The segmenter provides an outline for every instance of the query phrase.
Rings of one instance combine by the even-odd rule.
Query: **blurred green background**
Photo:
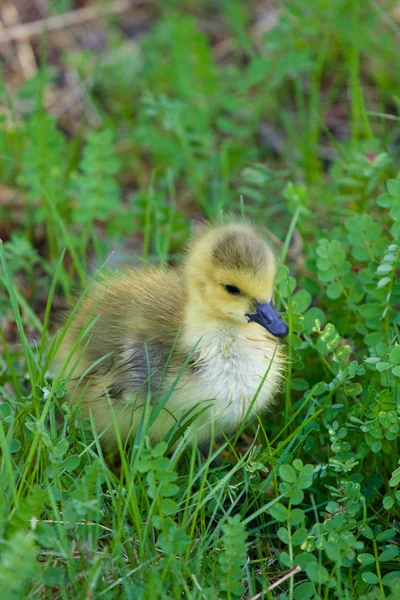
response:
[[[0,295],[0,586],[1,598],[83,598],[295,599],[395,600],[400,597],[399,521],[400,499],[399,435],[400,415],[399,278],[400,234],[399,1],[391,0],[179,1],[3,0],[0,7]],[[276,282],[277,302],[291,326],[286,348],[289,360],[283,392],[274,409],[241,435],[214,448],[220,465],[195,453],[169,457],[166,445],[121,450],[121,470],[110,468],[90,427],[64,399],[68,384],[55,376],[50,367],[62,334],[58,317],[100,266],[147,261],[177,263],[194,221],[223,213],[240,213],[257,223],[279,252],[281,265]]]

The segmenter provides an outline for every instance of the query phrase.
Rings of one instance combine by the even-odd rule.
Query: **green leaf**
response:
[[[387,189],[390,195],[394,198],[396,198],[398,195],[398,188],[396,179],[392,178],[387,181]]]
[[[346,391],[349,396],[355,397],[361,394],[363,390],[362,385],[357,382],[353,383],[348,386]]]
[[[380,441],[376,441],[371,444],[371,451],[375,453],[381,452],[380,451],[382,447],[382,442]]]
[[[391,368],[392,366],[392,364],[388,362],[383,361],[376,363],[376,369],[380,372],[382,372]]]
[[[302,391],[309,389],[309,382],[301,378],[294,378],[291,383],[291,387],[293,390]]]
[[[11,454],[15,453],[19,451],[21,447],[21,445],[20,441],[16,439],[11,439],[13,440],[10,440],[8,447]]]
[[[316,597],[316,590],[314,584],[310,582],[304,582],[298,585],[297,585],[293,593],[294,600],[308,600]]]
[[[289,465],[282,465],[279,470],[280,477],[285,481],[289,483],[295,483],[297,480],[297,475],[293,467]]]
[[[361,565],[369,565],[375,563],[375,558],[372,554],[368,553],[362,553],[357,556],[357,560],[359,561]]]
[[[315,583],[320,585],[325,583],[329,580],[329,575],[328,571],[325,567],[318,563],[311,563],[306,566],[305,570],[308,577],[311,581]]]
[[[365,583],[372,585],[379,583],[379,579],[378,579],[377,575],[371,572],[366,572],[362,574],[361,577]]]
[[[388,573],[386,573],[382,580],[383,584],[386,586],[392,586],[394,582],[399,581],[400,583],[400,570],[395,570],[397,571],[392,571]]]
[[[377,285],[377,289],[381,289],[385,287],[389,282],[390,284],[391,278],[389,277],[382,277],[384,278],[380,279]]]
[[[158,458],[164,456],[165,452],[167,451],[168,445],[166,442],[162,442],[158,444],[152,449],[151,454],[153,458]]]
[[[80,457],[77,455],[72,455],[68,457],[61,463],[61,468],[69,472],[74,470],[79,466],[80,462]]]
[[[293,506],[295,506],[302,503],[301,502],[304,500],[304,494],[302,490],[297,488],[294,488],[291,495],[291,502]]]
[[[168,519],[166,523],[166,529],[159,536],[157,542],[158,544],[165,554],[169,555],[176,554],[181,555],[185,552],[187,547],[190,542],[190,537],[187,535],[182,527],[178,527]]]
[[[341,296],[342,292],[342,288],[340,284],[336,282],[331,282],[328,286],[326,292],[329,299],[335,300],[339,298]]]
[[[120,186],[115,176],[121,165],[120,159],[115,150],[115,133],[110,129],[105,130],[89,131],[79,167],[79,172],[74,174],[71,178],[70,195],[74,196],[76,205],[73,212],[73,218],[75,222],[87,223],[88,219],[106,221],[112,214],[120,209]]]
[[[303,471],[298,475],[297,486],[301,489],[307,489],[312,486],[313,480],[313,476],[309,472]]]
[[[293,533],[292,538],[292,542],[294,546],[301,546],[307,538],[308,536],[308,530],[305,528],[300,528]]]
[[[366,538],[370,540],[372,540],[374,537],[373,531],[369,525],[366,525],[365,527],[361,529],[361,534]]]
[[[359,307],[359,311],[362,316],[368,319],[380,318],[382,311],[382,305],[379,303],[374,302],[370,302],[370,303],[362,305]]]
[[[161,501],[161,506],[162,512],[166,515],[170,514],[174,514],[178,511],[179,507],[177,503],[173,500],[169,498],[163,498]]]
[[[278,521],[283,522],[283,521],[287,521],[289,515],[288,510],[284,505],[278,502],[271,507],[270,507],[269,511],[272,517]]]
[[[323,259],[328,259],[330,254],[329,250],[328,241],[329,240],[324,239],[319,241],[317,248],[316,246],[316,251],[317,255]]]
[[[310,307],[312,300],[312,296],[307,290],[303,289],[295,293],[292,297],[293,303],[294,301],[297,305],[297,312],[302,313],[303,313]]]
[[[334,542],[329,541],[325,544],[325,548],[324,549],[329,559],[330,560],[334,562],[339,562],[341,557],[341,552],[340,545]]]
[[[59,442],[54,450],[52,454],[54,458],[59,458],[63,456],[67,451],[69,446],[69,442],[65,439]]]
[[[287,528],[283,527],[280,527],[278,530],[277,534],[280,540],[285,544],[289,544],[289,536]]]
[[[171,497],[177,494],[180,490],[179,486],[176,485],[171,483],[164,483],[162,486],[162,496],[165,497]]]
[[[316,563],[317,561],[316,557],[312,554],[308,552],[300,552],[295,558],[295,564],[300,566],[304,571],[309,563]]]
[[[340,530],[344,525],[345,521],[345,515],[342,513],[338,513],[336,514],[335,514],[333,519],[334,521],[334,527],[336,530]]]
[[[399,550],[397,546],[394,545],[384,550],[379,556],[379,562],[387,562],[392,560],[398,556]]]
[[[305,518],[305,514],[303,510],[298,508],[295,508],[290,511],[289,520],[290,524],[294,526],[295,526],[303,522]]]
[[[398,365],[400,365],[400,345],[396,345],[391,351],[389,355],[389,359],[391,363]]]
[[[380,275],[385,274],[391,272],[393,268],[391,264],[388,264],[384,263],[378,266],[376,273]]]
[[[160,472],[161,473],[169,471],[170,463],[169,459],[163,456],[157,456],[159,457],[153,459],[152,462],[152,466],[155,470]]]
[[[280,563],[289,569],[293,567],[293,562],[288,553],[284,551],[280,553],[279,558]]]
[[[396,531],[393,529],[388,529],[376,535],[376,539],[378,542],[382,542],[387,541],[396,537]]]
[[[32,199],[38,199],[43,197],[43,187],[55,203],[62,203],[65,198],[64,188],[60,184],[60,179],[64,175],[62,166],[66,158],[67,152],[66,139],[57,128],[57,124],[55,119],[42,111],[38,111],[26,122],[26,131],[27,137],[23,155],[23,161],[24,167],[21,171],[19,182],[29,190],[29,194]],[[46,219],[44,210],[40,204],[36,218],[41,221]]]
[[[298,471],[301,471],[303,467],[303,462],[301,459],[297,458],[293,460],[292,464],[294,468]]]
[[[376,201],[379,206],[385,208],[390,208],[394,202],[394,199],[387,193],[383,193],[378,197]]]
[[[12,409],[9,403],[5,402],[0,404],[0,417],[1,419],[5,419],[11,415],[12,415]]]
[[[383,500],[383,506],[386,510],[390,510],[392,508],[394,504],[394,500],[392,496],[388,495],[386,495]]]
[[[390,480],[389,481],[389,485],[390,487],[394,487],[398,485],[400,482],[400,467],[398,467],[392,474],[392,476]]]
[[[317,307],[313,307],[307,311],[304,315],[304,326],[307,333],[310,334],[312,333],[312,330],[315,326],[315,322],[318,321],[322,326],[326,323],[326,318],[325,314],[322,310]]]
[[[44,571],[42,576],[42,580],[43,584],[49,587],[59,586],[64,580],[65,574],[64,570],[58,567],[47,567]]]

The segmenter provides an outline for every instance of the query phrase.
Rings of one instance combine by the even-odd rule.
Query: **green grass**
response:
[[[399,307],[400,207],[398,65],[399,27],[392,12],[394,2],[294,0],[269,5],[277,24],[263,36],[256,33],[261,20],[257,2],[176,1],[142,7],[148,20],[143,35],[129,41],[116,17],[100,24],[105,38],[101,50],[73,42],[62,53],[50,36],[39,52],[43,59],[37,76],[14,89],[5,65],[1,88],[0,149],[0,230],[5,242],[0,245],[0,453],[0,598],[157,599],[398,599],[400,592],[400,467],[399,462],[400,382]],[[267,237],[279,241],[280,267],[276,284],[277,302],[291,326],[286,348],[289,359],[285,385],[273,410],[231,437],[211,446],[205,456],[178,443],[172,455],[168,449],[180,436],[179,426],[166,442],[151,448],[145,430],[154,415],[149,409],[133,446],[118,445],[119,466],[105,458],[93,425],[68,404],[68,382],[52,371],[52,361],[65,330],[57,325],[66,302],[75,304],[95,272],[106,264],[179,261],[192,216],[213,217],[222,212],[243,214],[263,226]],[[83,95],[77,116],[54,119],[46,109],[46,94],[60,83],[57,75],[72,74]],[[57,10],[74,9],[74,2],[63,2]]]

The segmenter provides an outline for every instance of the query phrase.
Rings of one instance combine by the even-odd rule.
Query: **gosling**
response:
[[[198,412],[197,418],[187,427],[185,434],[189,443],[203,444],[212,438],[233,433],[239,428],[245,417],[253,418],[271,403],[280,386],[284,359],[275,339],[287,336],[288,328],[273,304],[273,288],[277,267],[273,251],[253,227],[239,220],[226,224],[209,224],[189,242],[183,263],[180,267],[168,269],[149,267],[112,275],[94,283],[82,300],[68,328],[59,350],[57,360],[62,376],[67,379],[71,403],[82,406],[84,416],[93,418],[96,430],[107,448],[116,448],[117,439],[116,424],[123,442],[136,435],[146,405],[162,402],[170,394],[160,413],[147,430],[152,443],[163,441],[173,426]]]

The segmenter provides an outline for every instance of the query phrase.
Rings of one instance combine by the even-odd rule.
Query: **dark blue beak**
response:
[[[258,323],[273,335],[280,338],[286,337],[289,331],[288,326],[274,306],[272,300],[271,302],[263,304],[256,302],[256,313],[247,315],[249,319],[249,321]]]

